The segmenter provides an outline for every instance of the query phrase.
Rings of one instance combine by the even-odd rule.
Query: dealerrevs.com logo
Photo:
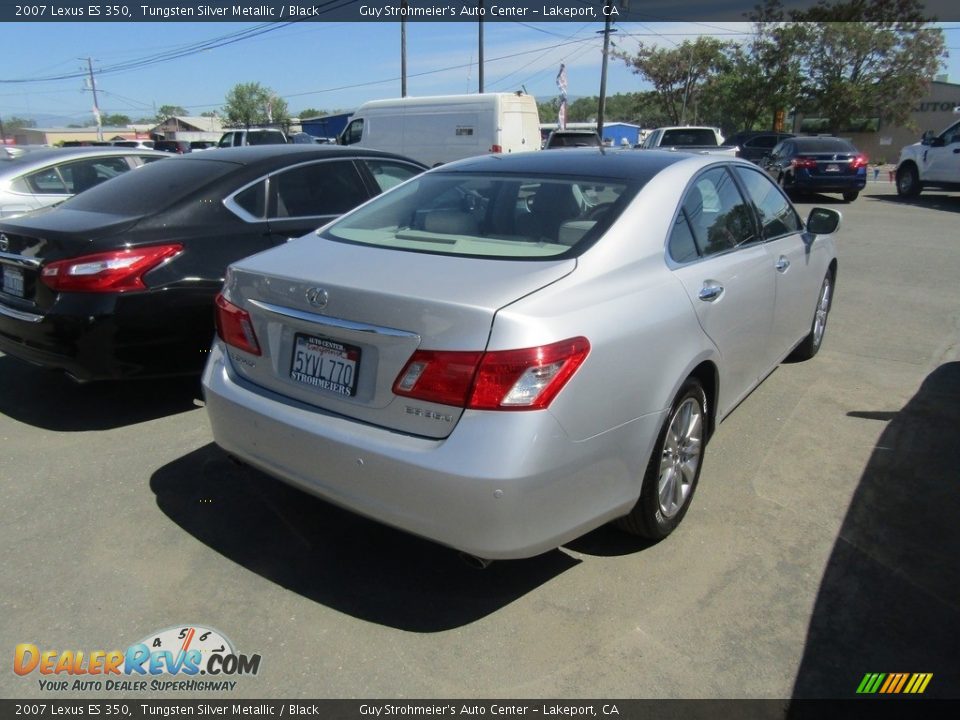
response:
[[[187,624],[168,628],[151,634],[123,650],[59,650],[43,649],[32,643],[20,643],[14,649],[14,671],[18,676],[36,678],[41,690],[57,692],[72,691],[113,691],[118,692],[165,691],[233,691],[239,682],[234,677],[257,676],[262,656],[237,653],[232,643],[220,632],[208,627]]]

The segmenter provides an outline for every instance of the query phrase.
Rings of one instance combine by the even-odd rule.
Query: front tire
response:
[[[825,331],[828,317],[832,302],[834,279],[832,273],[828,271],[825,277],[821,287],[813,320],[811,326],[810,332],[791,355],[792,359],[799,360],[808,360],[812,358],[819,352]]]
[[[902,197],[909,198],[916,197],[920,193],[922,188],[920,182],[918,172],[916,166],[911,163],[906,163],[897,170],[896,179],[896,187],[898,195]]]
[[[706,396],[700,381],[689,377],[678,392],[646,468],[639,499],[629,514],[616,522],[625,531],[655,541],[665,538],[677,527],[687,512],[699,478],[704,450],[708,437],[709,422]]]

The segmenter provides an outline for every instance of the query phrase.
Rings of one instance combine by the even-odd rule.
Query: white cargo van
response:
[[[338,143],[394,152],[432,166],[468,157],[492,153],[515,153],[540,149],[539,117],[535,97],[521,93],[485,93],[481,94],[417,97],[372,101],[360,106],[338,139]]]

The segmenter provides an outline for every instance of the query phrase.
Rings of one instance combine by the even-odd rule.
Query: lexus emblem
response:
[[[4,251],[4,252],[8,250],[10,246],[9,238],[4,234],[0,234],[0,251]]]
[[[311,305],[319,309],[323,309],[327,306],[329,299],[329,295],[327,291],[321,288],[313,287],[306,290],[306,299]]]

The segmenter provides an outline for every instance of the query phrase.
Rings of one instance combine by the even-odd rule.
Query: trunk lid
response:
[[[823,152],[819,153],[804,153],[803,157],[815,160],[816,166],[807,169],[812,176],[825,178],[834,177],[843,177],[857,174],[858,168],[854,167],[854,161],[859,155],[855,152]]]
[[[308,405],[394,430],[435,438],[447,437],[463,412],[458,408],[394,395],[392,387],[415,349],[483,351],[486,347],[497,310],[569,274],[577,266],[574,259],[528,262],[468,258],[400,251],[335,242],[311,236],[234,264],[228,276],[226,299],[248,312],[263,355],[257,357],[231,346],[228,353],[235,371],[250,382]],[[333,383],[313,380],[311,364],[324,355],[338,367]]]

